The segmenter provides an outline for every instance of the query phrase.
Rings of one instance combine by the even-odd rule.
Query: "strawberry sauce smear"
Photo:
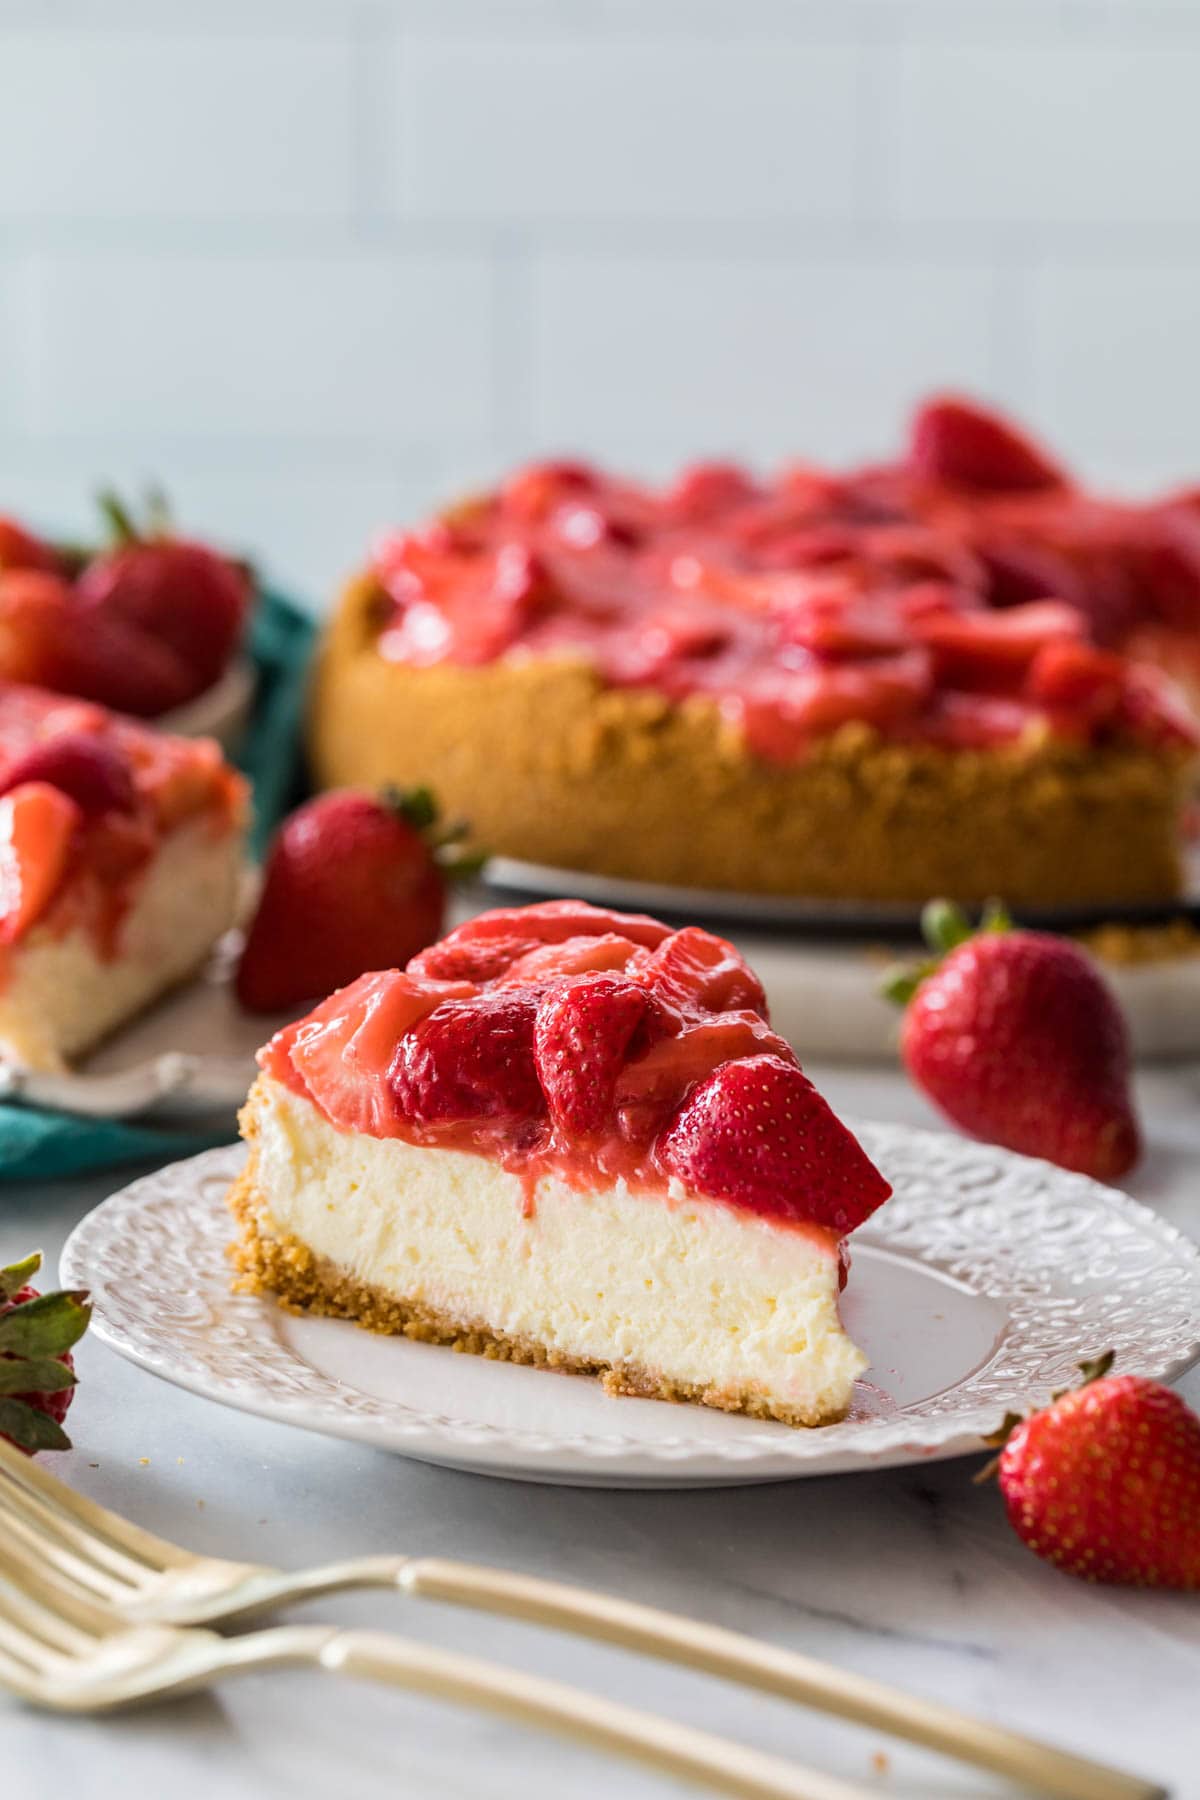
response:
[[[759,756],[785,762],[845,723],[861,722],[892,739],[981,749],[1047,734],[1092,743],[1118,739],[1185,746],[1196,743],[1195,727],[1163,677],[1122,661],[1114,676],[1112,653],[1149,625],[1200,631],[1200,505],[1191,494],[1151,506],[1119,506],[1084,494],[1004,422],[948,399],[921,409],[904,460],[842,476],[799,466],[767,484],[728,464],[698,464],[661,491],[614,479],[582,464],[546,462],[519,470],[501,488],[416,531],[384,537],[372,565],[388,603],[376,644],[384,658],[415,667],[553,658],[581,660],[607,684],[708,699]],[[1044,666],[1066,647],[1074,654],[1071,680],[1047,683]]]
[[[480,914],[413,959],[406,969],[367,974],[276,1035],[258,1056],[265,1073],[314,1104],[336,1129],[487,1156],[521,1178],[528,1207],[539,1177],[554,1174],[585,1193],[623,1181],[640,1194],[697,1193],[821,1235],[830,1246],[868,1218],[891,1189],[801,1071],[792,1049],[770,1029],[761,984],[730,943],[694,926],[673,933],[654,919],[563,901]]]

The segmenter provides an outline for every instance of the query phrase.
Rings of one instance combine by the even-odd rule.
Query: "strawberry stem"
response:
[[[963,909],[955,903],[944,899],[936,899],[928,902],[922,911],[921,920],[922,933],[931,950],[940,955],[946,954],[968,940],[972,933],[971,925]]]
[[[990,1480],[997,1473],[1004,1447],[1012,1433],[1030,1415],[1008,1412],[997,1431],[986,1436],[983,1441],[998,1453],[972,1477],[974,1484],[980,1485]],[[1082,1380],[1076,1387],[1083,1388],[1107,1375],[1115,1362],[1115,1352],[1111,1349],[1078,1365]],[[1054,1404],[1076,1388],[1066,1387],[1052,1392],[1049,1404]]]
[[[437,822],[440,816],[440,810],[432,791],[423,785],[406,790],[389,784],[381,792],[380,801],[416,830],[423,833],[429,831]]]
[[[140,534],[129,510],[113,489],[104,489],[97,495],[97,504],[108,524],[115,543],[119,546],[140,542]]]
[[[1012,920],[1003,902],[997,899],[989,899],[983,908],[978,929],[972,926],[963,907],[942,897],[928,902],[920,913],[922,934],[933,955],[919,963],[893,965],[884,972],[879,988],[882,997],[902,1008],[908,1004],[923,981],[936,970],[942,958],[979,933],[1003,932],[1012,928]]]

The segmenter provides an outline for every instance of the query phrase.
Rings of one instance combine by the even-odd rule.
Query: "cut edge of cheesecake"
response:
[[[250,1158],[227,1198],[240,1232],[230,1252],[243,1290],[270,1294],[287,1308],[347,1318],[372,1331],[442,1344],[485,1357],[599,1376],[608,1393],[689,1402],[794,1426],[817,1426],[843,1419],[867,1359],[845,1332],[839,1316],[840,1256],[836,1232],[784,1222],[673,1186],[669,1194],[642,1194],[620,1183],[592,1194],[545,1175],[529,1196],[516,1176],[482,1155],[337,1130],[309,1100],[261,1074],[240,1119]]]
[[[103,955],[84,926],[60,931],[53,915],[10,949],[7,977],[0,991],[0,1057],[39,1071],[60,1073],[173,988],[190,978],[204,963],[216,942],[235,921],[242,877],[242,837],[238,829],[215,836],[210,819],[187,820],[166,835],[141,877],[123,918],[115,955]],[[61,897],[68,911],[72,897],[69,883]]]

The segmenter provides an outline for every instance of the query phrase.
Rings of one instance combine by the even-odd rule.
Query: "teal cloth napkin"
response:
[[[251,626],[249,652],[256,669],[257,687],[252,720],[238,761],[252,782],[255,803],[250,849],[259,856],[272,829],[302,792],[303,776],[300,737],[307,669],[316,630],[313,620],[292,602],[274,592],[261,593]],[[13,1104],[0,1104],[0,1183],[66,1175],[147,1159],[174,1160],[233,1138],[234,1126],[208,1133],[164,1128],[134,1121],[84,1119],[71,1114]]]

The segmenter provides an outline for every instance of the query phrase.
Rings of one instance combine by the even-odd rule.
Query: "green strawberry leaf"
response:
[[[24,1358],[55,1356],[71,1348],[86,1331],[92,1311],[85,1290],[53,1292],[23,1303],[0,1316],[0,1351]]]
[[[379,796],[383,804],[396,813],[418,832],[428,831],[438,820],[440,812],[437,802],[431,790],[424,786],[403,789],[394,785],[386,785]]]
[[[37,1272],[41,1265],[42,1257],[40,1252],[33,1252],[21,1261],[0,1269],[0,1303],[9,1299],[23,1288]]]
[[[955,903],[942,899],[931,900],[923,909],[921,917],[922,932],[930,949],[943,956],[968,940],[972,933],[972,927],[963,909]]]
[[[77,1378],[72,1370],[59,1359],[51,1358],[0,1358],[0,1395],[61,1391],[75,1386]]]
[[[922,933],[933,955],[918,963],[893,965],[884,972],[879,989],[882,997],[901,1007],[907,1006],[922,982],[938,968],[941,959],[971,939],[976,933],[962,907],[945,899],[933,899],[923,907],[921,917]],[[1003,902],[997,899],[989,899],[982,910],[978,933],[1006,932],[1012,928],[1012,920]]]
[[[9,1398],[0,1398],[0,1436],[7,1437],[20,1447],[31,1451],[46,1450],[65,1450],[71,1448],[71,1441],[61,1426],[47,1415],[25,1402]]]

